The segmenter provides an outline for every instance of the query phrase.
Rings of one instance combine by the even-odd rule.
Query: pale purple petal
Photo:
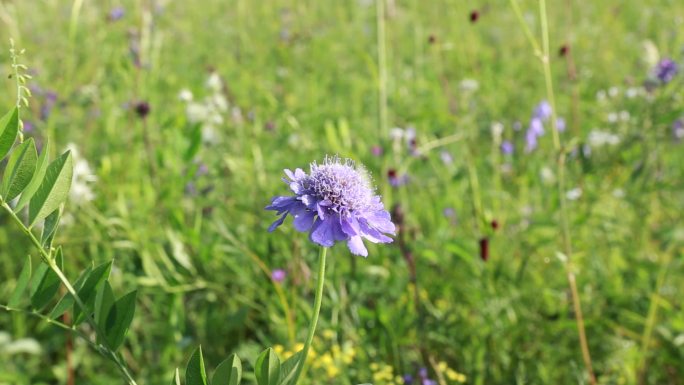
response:
[[[278,219],[271,224],[268,229],[269,232],[272,232],[279,226],[283,223],[287,215],[287,214],[288,213],[284,214]]]
[[[368,252],[365,246],[361,237],[359,236],[352,236],[347,242],[348,247],[351,252],[355,255],[359,255],[367,258]]]
[[[305,232],[311,229],[315,217],[315,213],[309,210],[305,210],[298,213],[294,215],[294,220],[293,222],[295,229],[301,232]]]

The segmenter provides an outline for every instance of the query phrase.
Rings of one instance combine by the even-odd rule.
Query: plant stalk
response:
[[[315,294],[313,314],[309,328],[307,339],[303,348],[301,357],[296,369],[296,371],[291,385],[296,385],[306,361],[313,339],[318,321],[321,307],[324,284],[327,247],[321,247],[319,254],[319,265],[317,285]]]

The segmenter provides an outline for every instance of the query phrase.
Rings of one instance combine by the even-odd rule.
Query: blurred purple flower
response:
[[[556,127],[558,132],[564,132],[566,129],[566,123],[564,118],[560,117],[556,119]]]
[[[31,122],[25,121],[23,123],[23,132],[26,134],[30,134],[34,132],[34,126]]]
[[[671,81],[678,72],[678,67],[676,62],[669,58],[665,58],[660,61],[653,70],[655,77],[659,79],[661,83],[667,83]]]
[[[397,171],[394,169],[389,169],[387,173],[387,175],[390,185],[394,187],[399,187],[404,185],[408,183],[408,175],[404,174],[403,175],[399,175]]]
[[[533,114],[533,118],[542,119],[540,120],[545,121],[552,116],[552,109],[550,104],[545,100],[544,100],[538,104],[535,108]]]
[[[544,130],[542,120],[537,117],[533,117],[530,122],[530,124],[526,133],[526,152],[532,152],[537,147],[538,143],[538,137],[544,134]]]
[[[447,151],[442,151],[440,154],[440,158],[445,165],[449,165],[453,163],[453,158],[451,154]]]
[[[367,173],[362,167],[358,167],[349,159],[342,161],[338,156],[325,158],[322,165],[312,162],[308,176],[302,169],[284,170],[287,177],[283,179],[295,196],[275,196],[266,210],[275,210],[280,217],[267,229],[272,232],[283,223],[288,214],[293,216],[295,229],[302,232],[309,232],[309,237],[312,242],[325,247],[330,247],[339,241],[346,241],[349,249],[353,254],[367,256],[368,252],[363,242],[363,238],[374,243],[389,243],[393,240],[385,234],[395,235],[395,227],[379,196],[375,195]]]
[[[110,10],[108,17],[109,21],[117,21],[123,18],[125,14],[125,9],[121,6],[117,6]]]
[[[286,271],[282,269],[274,269],[271,274],[271,278],[274,282],[278,283],[282,283],[285,279],[287,275]]]
[[[413,383],[413,376],[409,374],[405,374],[403,377],[404,385],[412,385]]]
[[[44,121],[48,119],[56,103],[57,99],[57,94],[53,91],[47,91],[44,95],[44,100],[42,105],[40,109],[40,119]]]
[[[672,126],[673,134],[674,138],[679,141],[680,140],[684,138],[684,118],[680,118],[675,121]]]
[[[501,144],[501,149],[502,153],[506,155],[510,155],[513,154],[514,150],[514,146],[512,142],[508,140],[504,140]]]
[[[375,156],[380,156],[383,154],[383,150],[381,146],[377,145],[373,145],[371,149],[371,153]]]

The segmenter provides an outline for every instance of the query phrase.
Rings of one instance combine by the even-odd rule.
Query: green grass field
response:
[[[684,384],[684,221],[684,2],[672,0],[622,1],[548,1],[548,51],[544,39],[544,21],[537,1],[373,0],[340,1],[0,0],[1,112],[11,110],[16,98],[8,40],[27,51],[19,58],[28,68],[29,107],[20,109],[26,135],[41,145],[49,140],[51,158],[71,147],[76,175],[54,243],[63,247],[65,275],[73,281],[86,267],[114,260],[109,280],[117,297],[137,289],[135,316],[120,353],[138,384],[169,384],[176,366],[182,371],[198,344],[211,371],[234,351],[243,359],[245,383],[253,383],[252,366],[259,352],[271,345],[282,360],[302,348],[313,309],[318,247],[293,227],[291,217],[272,234],[266,230],[276,216],[265,209],[273,196],[288,194],[282,169],[304,168],[330,154],[352,159],[366,166],[399,231],[390,245],[368,243],[369,258],[353,256],[344,244],[330,248],[321,316],[301,384]],[[124,384],[116,367],[80,338],[37,317],[26,300],[19,309],[0,308],[0,384]],[[28,254],[37,267],[41,256],[6,212],[0,211],[0,304],[8,304]],[[666,58],[679,64],[671,79],[653,69]],[[587,347],[584,355],[577,320],[584,322]],[[543,122],[544,134],[532,135],[529,125]],[[76,329],[94,339],[94,329],[84,323]],[[58,320],[70,326],[74,315],[70,310]],[[49,314],[58,297],[35,313]],[[284,270],[285,279],[272,279],[273,270]],[[552,113],[536,107],[551,101]],[[588,374],[588,354],[596,381]]]

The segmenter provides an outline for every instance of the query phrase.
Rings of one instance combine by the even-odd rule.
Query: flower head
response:
[[[363,243],[363,238],[375,243],[389,243],[393,240],[385,234],[395,234],[395,227],[379,196],[376,196],[367,172],[362,167],[358,167],[350,160],[342,160],[338,156],[325,158],[323,164],[311,163],[309,175],[299,168],[293,171],[286,169],[283,181],[288,184],[295,196],[276,196],[266,209],[275,211],[282,216],[269,227],[269,231],[273,231],[283,223],[288,214],[293,216],[295,229],[302,232],[309,232],[311,242],[327,247],[333,246],[338,241],[345,241],[353,254],[367,256],[367,250]]]
[[[654,75],[663,83],[667,83],[671,81],[678,72],[678,67],[676,62],[670,59],[666,58],[657,63],[656,67],[654,69]]]
[[[278,283],[282,283],[285,279],[287,275],[286,271],[282,269],[276,269],[271,272],[271,277],[274,282]]]

